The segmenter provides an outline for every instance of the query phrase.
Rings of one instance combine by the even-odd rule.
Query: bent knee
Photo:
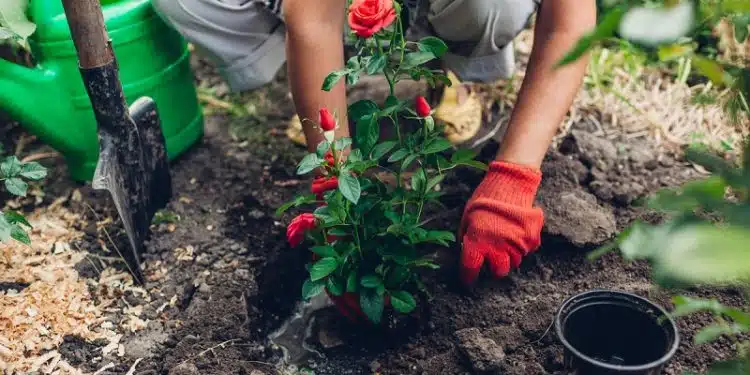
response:
[[[507,44],[525,27],[530,17],[536,10],[539,0],[430,0],[430,9],[428,18],[437,35],[447,40],[457,42],[477,42],[484,39],[491,39],[500,44]]]

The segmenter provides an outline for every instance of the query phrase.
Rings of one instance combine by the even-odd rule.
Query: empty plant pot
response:
[[[611,374],[650,375],[660,374],[677,350],[679,343],[678,331],[674,322],[662,308],[641,297],[627,293],[604,290],[596,290],[583,293],[570,298],[563,303],[555,319],[555,327],[558,338],[564,346],[564,360],[566,368],[578,375],[607,375]]]

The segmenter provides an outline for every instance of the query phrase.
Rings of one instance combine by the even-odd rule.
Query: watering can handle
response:
[[[80,68],[85,69],[100,67],[111,63],[114,59],[114,55],[105,26],[101,6],[99,0],[62,0],[63,5],[70,29],[72,38],[74,42],[78,55]]]

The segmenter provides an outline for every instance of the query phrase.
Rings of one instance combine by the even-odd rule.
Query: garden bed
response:
[[[269,343],[268,336],[292,314],[298,301],[309,252],[288,247],[284,234],[289,217],[274,218],[274,209],[310,184],[293,173],[304,151],[292,145],[283,133],[292,109],[284,84],[276,83],[256,97],[249,116],[208,115],[206,138],[172,166],[175,195],[165,214],[160,214],[145,256],[145,294],[126,287],[106,312],[121,334],[122,350],[102,352],[108,340],[89,341],[69,334],[57,348],[63,360],[85,372],[121,374],[132,368],[134,374],[294,374],[293,369],[279,364],[283,352]],[[420,319],[401,330],[375,336],[371,330],[349,326],[342,330],[340,320],[321,319],[313,338],[324,358],[313,355],[299,367],[311,368],[315,374],[466,374],[487,371],[508,374],[562,374],[562,350],[550,328],[554,312],[566,297],[593,288],[611,288],[637,293],[668,307],[671,293],[651,286],[648,265],[626,262],[612,254],[590,263],[585,255],[636,218],[660,219],[635,207],[638,199],[657,189],[700,177],[699,171],[666,152],[657,150],[645,139],[632,139],[609,130],[606,137],[598,130],[580,122],[551,149],[543,167],[545,178],[537,201],[545,208],[546,224],[542,249],[525,260],[521,269],[502,281],[482,280],[474,291],[461,289],[457,276],[458,249],[440,249],[436,256],[442,268],[426,278],[432,299]],[[103,194],[69,183],[60,160],[46,189],[45,204],[66,197],[64,208],[82,217],[72,225],[81,235],[70,242],[74,247],[104,260],[116,256],[114,248],[128,248],[115,211]],[[724,339],[697,348],[691,342],[693,334],[712,319],[700,314],[679,321],[682,344],[666,373],[679,374],[684,370],[703,371],[712,361],[733,357],[732,343]],[[443,182],[446,209],[434,218],[456,229],[463,206],[482,175],[462,169]],[[742,304],[740,291],[691,290],[692,295],[713,296],[730,305]],[[101,269],[85,259],[74,266],[81,279],[101,280]],[[137,308],[144,327],[129,328],[116,324]],[[217,78],[203,71],[197,66],[202,81],[221,87]],[[89,299],[98,300],[103,290],[89,287]],[[227,129],[242,129],[242,140],[231,137]],[[491,142],[482,153],[485,160],[495,152]],[[109,260],[108,265],[122,269],[122,263]]]

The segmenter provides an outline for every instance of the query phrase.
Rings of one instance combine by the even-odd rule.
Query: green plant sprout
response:
[[[47,177],[47,170],[37,162],[31,162],[23,163],[15,156],[7,156],[0,164],[0,182],[2,182],[9,193],[16,196],[26,196],[28,185],[27,181],[37,181]],[[31,241],[23,226],[31,228],[30,224],[22,214],[12,211],[0,212],[0,242],[7,242],[10,238],[28,245]]]

